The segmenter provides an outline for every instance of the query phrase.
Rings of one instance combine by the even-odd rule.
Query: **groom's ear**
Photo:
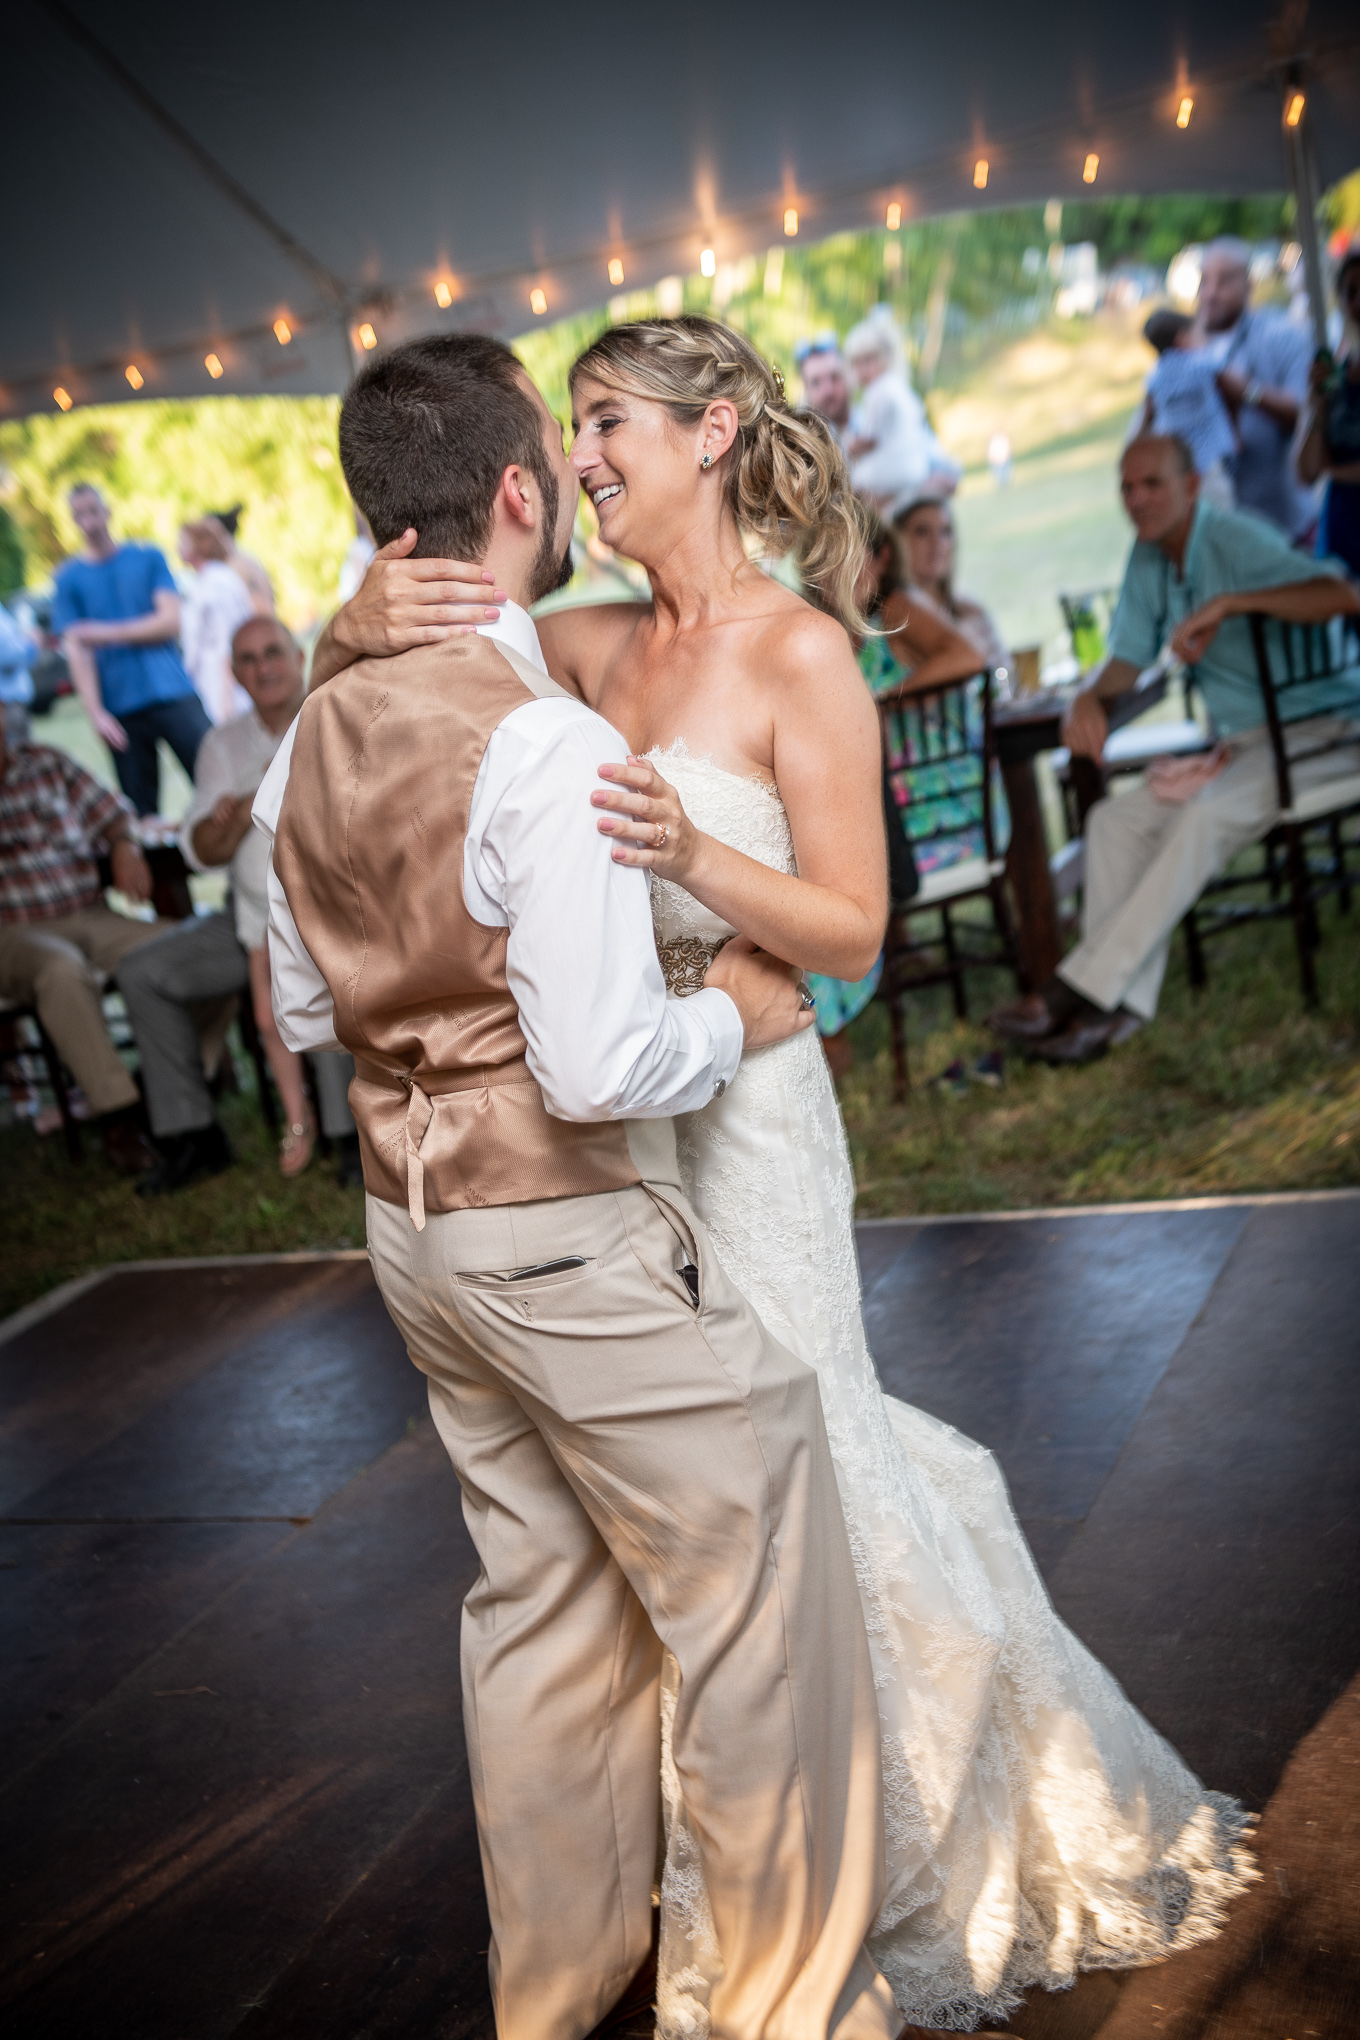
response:
[[[497,496],[511,520],[529,530],[535,529],[540,519],[540,498],[537,484],[529,472],[517,464],[511,464],[503,473]]]

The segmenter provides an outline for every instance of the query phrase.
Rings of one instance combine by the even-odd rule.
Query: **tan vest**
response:
[[[467,634],[384,661],[362,661],[307,699],[300,713],[274,847],[275,864],[301,937],[334,996],[336,1037],[356,1058],[350,1095],[368,1192],[388,1203],[406,1205],[418,1230],[432,1212],[596,1193],[639,1182],[622,1123],[569,1123],[551,1116],[525,1061],[525,1044],[505,970],[508,933],[475,922],[463,901],[463,857],[473,788],[489,737],[505,716],[532,698],[564,693],[527,662],[493,640]]]

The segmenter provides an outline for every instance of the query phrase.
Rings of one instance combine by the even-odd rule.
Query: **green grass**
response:
[[[995,1044],[982,1025],[956,1022],[943,992],[920,996],[911,1003],[909,1033],[913,1091],[905,1107],[893,1104],[885,1009],[874,1007],[855,1025],[856,1065],[840,1085],[863,1217],[999,1209],[1354,1185],[1360,1183],[1360,954],[1355,916],[1341,917],[1330,905],[1323,913],[1324,942],[1319,957],[1323,1007],[1310,1015],[1302,1005],[1289,924],[1259,924],[1222,936],[1209,950],[1210,983],[1203,994],[1191,993],[1178,938],[1157,1019],[1122,1048],[1087,1068],[1056,1070],[1011,1056],[1000,1092],[975,1085],[960,1099],[928,1081],[957,1057],[970,1063]],[[977,1015],[1010,994],[1005,978],[974,979]]]
[[[1192,996],[1177,945],[1157,1021],[1120,1050],[1086,1069],[1054,1071],[1013,1058],[1000,1093],[976,1086],[957,1100],[927,1081],[957,1056],[971,1062],[993,1045],[983,1026],[955,1023],[943,992],[915,997],[909,1008],[913,1091],[905,1107],[893,1104],[885,1010],[874,1006],[852,1029],[858,1060],[841,1088],[864,1216],[909,1215],[1360,1184],[1360,954],[1356,922],[1328,909],[1323,914],[1322,1010],[1308,1015],[1300,1000],[1290,928],[1282,922],[1238,931],[1211,948],[1208,991]],[[147,1202],[108,1169],[92,1141],[80,1166],[71,1167],[58,1136],[39,1141],[26,1125],[0,1132],[5,1252],[0,1281],[0,1316],[74,1275],[120,1260],[362,1246],[365,1237],[362,1192],[339,1189],[319,1159],[300,1180],[284,1184],[252,1094],[245,1092],[224,1102],[223,1116],[239,1158],[235,1169],[175,1197]],[[974,979],[977,1013],[1009,995],[1006,979]]]
[[[235,1168],[173,1196],[150,1200],[136,1196],[133,1184],[108,1168],[97,1141],[86,1136],[84,1160],[72,1166],[59,1133],[39,1140],[26,1123],[0,1131],[4,1255],[0,1275],[0,1316],[6,1315],[68,1279],[107,1264],[126,1260],[362,1247],[365,1241],[363,1190],[338,1188],[331,1165],[316,1157],[304,1175],[287,1183],[278,1172],[276,1148],[265,1128],[252,1091],[223,1100],[221,1115],[238,1158]]]

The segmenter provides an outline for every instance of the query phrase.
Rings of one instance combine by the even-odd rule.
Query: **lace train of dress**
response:
[[[1214,1935],[1230,1898],[1257,1875],[1245,1840],[1250,1819],[1235,1802],[1205,1790],[1056,1615],[1015,1518],[1002,1475],[990,1452],[882,1391],[864,1338],[853,1230],[853,1180],[838,1104],[815,1032],[747,1056],[724,1095],[676,1123],[681,1174],[724,1267],[778,1338],[817,1371],[870,1641],[882,1720],[887,1895],[869,1943],[907,2021],[964,2032],[1006,2018],[1029,1986],[1069,1987],[1079,1969],[1143,1964]],[[720,1969],[698,1852],[688,1828],[670,1750],[671,1687],[664,1693],[663,1784],[667,1823],[657,2019],[661,2040],[705,2040],[710,1984]],[[776,869],[795,869],[787,817],[774,787],[730,773],[679,745],[652,755],[700,828]],[[657,880],[652,901],[659,949],[673,988],[694,989],[706,953],[733,931],[677,886]]]

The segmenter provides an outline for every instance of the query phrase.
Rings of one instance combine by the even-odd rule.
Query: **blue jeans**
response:
[[[119,785],[139,816],[157,813],[159,800],[158,740],[164,740],[192,780],[199,745],[212,726],[197,694],[191,692],[166,702],[159,702],[117,717],[129,737],[127,750],[112,753]]]

